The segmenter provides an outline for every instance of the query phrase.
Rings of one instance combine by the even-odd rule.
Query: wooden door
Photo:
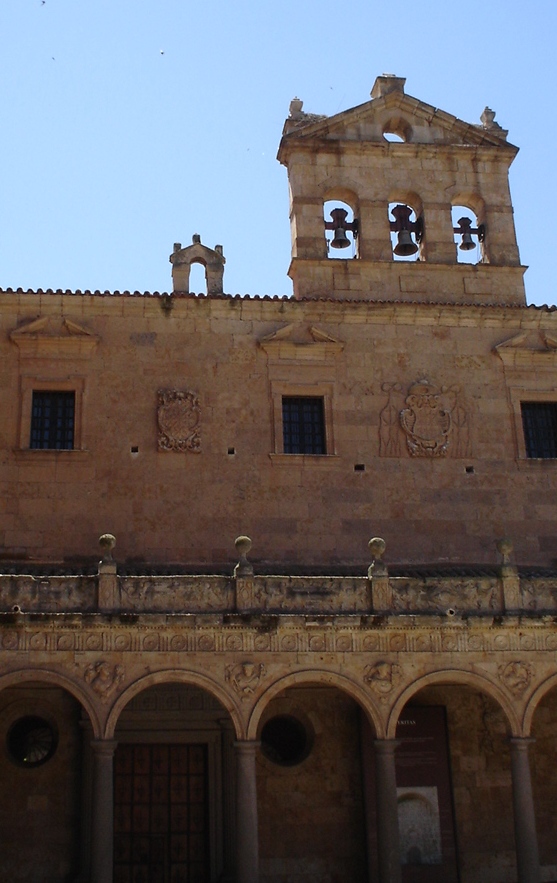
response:
[[[207,746],[203,744],[123,744],[117,746],[114,769],[114,883],[210,883],[209,843]]]

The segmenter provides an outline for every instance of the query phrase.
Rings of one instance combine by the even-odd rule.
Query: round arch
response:
[[[24,669],[16,670],[0,676],[0,691],[29,682],[46,683],[62,688],[72,695],[86,712],[90,720],[95,739],[100,739],[102,735],[102,726],[95,708],[86,692],[68,677],[53,670],[40,668],[42,669]]]
[[[149,687],[172,683],[179,683],[199,687],[205,690],[220,702],[229,714],[233,723],[237,740],[246,739],[244,722],[239,708],[230,694],[222,688],[220,684],[206,675],[193,671],[187,671],[176,669],[169,669],[155,672],[141,677],[135,681],[117,698],[110,711],[105,728],[105,739],[113,739],[120,714],[130,700]]]
[[[325,670],[312,670],[306,669],[286,675],[273,683],[259,698],[250,716],[247,731],[247,739],[254,741],[257,737],[257,730],[263,713],[271,701],[280,693],[289,687],[315,684],[335,687],[352,698],[363,710],[368,718],[377,738],[382,738],[384,731],[383,721],[365,689],[345,676]]]
[[[394,203],[408,205],[414,210],[416,217],[420,217],[424,211],[422,199],[415,191],[408,191],[401,188],[395,188],[388,193],[387,205]]]
[[[424,687],[443,684],[448,685],[454,684],[462,686],[474,687],[494,700],[501,709],[507,720],[512,736],[517,737],[522,735],[520,722],[508,697],[486,677],[461,669],[448,669],[429,673],[414,681],[400,694],[390,712],[388,721],[386,738],[395,738],[398,719],[404,707],[409,700]]]
[[[466,207],[476,215],[477,222],[480,223],[484,222],[485,210],[485,203],[482,197],[477,193],[473,191],[464,191],[466,192],[457,191],[451,197],[451,207],[459,206]]]
[[[534,715],[540,703],[551,690],[557,686],[557,674],[553,674],[544,680],[536,689],[531,696],[527,704],[523,719],[523,734],[526,738],[530,735],[532,727]]]

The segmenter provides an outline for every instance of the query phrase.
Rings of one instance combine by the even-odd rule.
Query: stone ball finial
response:
[[[235,539],[235,546],[240,559],[234,569],[234,577],[248,577],[253,576],[253,567],[248,560],[247,556],[252,546],[252,541],[250,537],[242,535]]]
[[[112,551],[116,544],[116,539],[114,535],[106,533],[100,536],[99,539],[99,546],[101,547],[102,555],[102,559],[104,562],[113,560]]]
[[[385,551],[386,547],[386,543],[384,539],[379,537],[374,537],[369,541],[368,546],[373,558],[377,561],[381,559]]]
[[[503,564],[508,564],[510,561],[510,556],[513,551],[513,545],[512,541],[508,538],[501,538],[496,542],[496,546],[497,550],[501,555]]]

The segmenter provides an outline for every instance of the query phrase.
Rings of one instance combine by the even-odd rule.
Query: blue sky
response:
[[[557,285],[552,278],[557,191],[554,75],[557,5],[553,0],[484,0],[483,4],[427,0],[415,4],[332,0],[287,0],[273,4],[246,0],[0,0],[0,63],[3,160],[0,175],[0,287],[165,291],[171,287],[168,258],[175,240],[187,245],[196,231],[207,245],[223,244],[226,260],[225,291],[243,294],[291,294],[288,265],[290,245],[286,172],[276,161],[276,152],[291,97],[301,97],[306,111],[330,115],[366,101],[376,75],[386,71],[407,77],[406,92],[475,124],[486,104],[497,111],[497,120],[521,150],[510,171],[516,223],[529,303],[557,303]]]

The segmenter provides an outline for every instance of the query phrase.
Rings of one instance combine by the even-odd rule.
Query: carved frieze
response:
[[[155,610],[178,612],[225,610],[230,609],[233,603],[231,581],[224,577],[165,577],[136,576],[120,578],[122,605],[125,609],[148,611]]]
[[[484,578],[418,579],[400,578],[390,578],[393,601],[393,609],[401,611],[432,611],[445,613],[449,611],[485,611],[498,609],[498,583],[496,579]]]
[[[262,663],[257,664],[250,662],[244,662],[226,666],[225,675],[226,679],[240,697],[242,701],[249,701],[259,687],[263,676],[265,672],[265,667]]]
[[[198,453],[201,449],[200,424],[200,405],[198,395],[190,390],[160,389],[157,394],[158,400],[157,418],[158,428],[158,450],[182,452],[188,451]]]
[[[388,395],[387,402],[380,413],[379,430],[379,450],[381,456],[398,457],[402,455],[404,440],[409,456],[437,458],[448,456],[462,458],[470,455],[470,408],[459,386],[439,387],[424,378],[413,383],[405,390],[401,384],[395,382],[382,384],[382,391]]]
[[[121,664],[111,665],[105,661],[100,660],[87,666],[84,672],[84,680],[94,691],[100,698],[102,702],[106,702],[122,681],[124,677],[124,668]]]

